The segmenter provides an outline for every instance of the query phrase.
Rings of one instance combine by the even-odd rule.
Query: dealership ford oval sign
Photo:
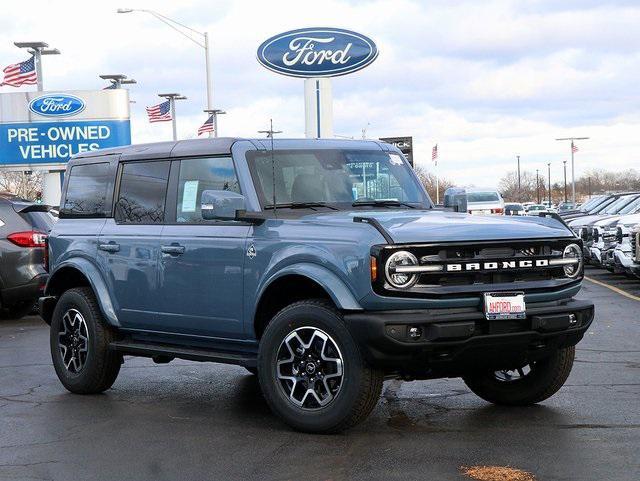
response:
[[[75,115],[83,111],[85,107],[84,101],[80,98],[73,95],[65,94],[48,94],[33,99],[29,104],[29,110],[34,113],[42,116],[51,117],[63,117]]]
[[[286,32],[272,37],[261,44],[258,49],[257,56],[260,63],[268,69],[284,75],[307,78],[328,77],[343,75],[362,69],[372,63],[378,57],[378,50],[374,42],[366,36],[348,30],[333,28],[306,28]]]

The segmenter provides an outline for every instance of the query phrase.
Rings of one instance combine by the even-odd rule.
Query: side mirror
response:
[[[201,195],[201,215],[204,220],[236,220],[236,215],[237,211],[245,210],[245,199],[243,195],[231,191],[217,190],[204,190]]]

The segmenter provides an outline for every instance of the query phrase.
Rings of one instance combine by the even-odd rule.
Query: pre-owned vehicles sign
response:
[[[67,162],[73,155],[83,152],[122,145],[127,145],[131,143],[128,91],[120,89],[115,90],[56,92],[25,92],[4,94],[0,94],[0,167],[17,167],[26,168],[60,166]]]
[[[259,46],[257,54],[258,60],[264,67],[275,72],[289,76],[308,78],[327,77],[343,75],[362,69],[372,63],[378,57],[378,48],[370,38],[358,33],[343,29],[318,27],[319,28],[307,28],[290,31],[277,35],[268,39]]]

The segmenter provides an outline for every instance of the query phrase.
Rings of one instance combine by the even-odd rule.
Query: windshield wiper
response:
[[[285,208],[298,209],[320,207],[324,207],[328,208],[332,210],[339,210],[339,209],[324,202],[292,202],[290,203],[279,203],[275,205],[276,208]],[[275,208],[273,204],[268,204],[264,206],[264,210],[271,210]]]
[[[372,200],[366,199],[368,200],[354,201],[352,204],[353,207],[360,206],[403,206],[408,207],[412,209],[416,209],[416,206],[412,205],[408,203],[395,200],[378,200],[370,199]]]

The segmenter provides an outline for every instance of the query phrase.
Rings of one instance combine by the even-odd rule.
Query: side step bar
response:
[[[246,367],[257,367],[257,355],[249,353],[232,353],[221,351],[216,351],[201,349],[187,348],[175,345],[155,344],[126,341],[117,341],[110,343],[109,348],[124,354],[143,357],[176,358],[194,361],[209,362],[214,362],[239,365]]]

